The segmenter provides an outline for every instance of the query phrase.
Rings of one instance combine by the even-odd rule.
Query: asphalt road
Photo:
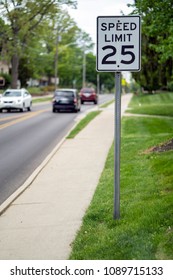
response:
[[[19,188],[40,164],[45,158],[62,139],[72,127],[75,123],[76,118],[96,105],[90,104],[86,104],[82,105],[81,112],[77,114],[69,112],[63,113],[52,113],[51,103],[49,103],[34,105],[32,111],[23,113],[17,112],[5,112],[0,115],[0,204],[2,204],[13,192]],[[108,95],[101,95],[99,102],[101,104],[111,99],[114,96]]]

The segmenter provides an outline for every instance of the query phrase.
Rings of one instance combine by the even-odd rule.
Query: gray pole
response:
[[[119,219],[120,217],[120,154],[121,134],[121,72],[116,72],[115,75],[115,129],[114,156],[114,219]]]
[[[100,77],[98,73],[97,75],[97,93],[99,96],[100,92]]]
[[[84,46],[83,55],[83,84],[82,82],[84,88],[86,85],[86,57],[85,48]]]
[[[57,35],[56,44],[55,59],[55,92],[57,88],[57,83],[58,69],[58,46],[59,38]]]
[[[55,58],[55,92],[57,88],[58,78],[58,44],[61,40],[61,36],[59,35],[57,35],[56,42]]]

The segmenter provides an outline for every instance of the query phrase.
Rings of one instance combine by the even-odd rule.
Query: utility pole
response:
[[[100,76],[101,75],[97,74],[97,93],[99,96],[100,92]]]
[[[56,39],[56,44],[55,59],[55,92],[57,88],[57,84],[59,83],[58,80],[58,45],[61,40],[61,36],[59,34]]]
[[[84,88],[86,85],[86,57],[85,48],[84,46],[83,57],[83,84],[82,82]]]

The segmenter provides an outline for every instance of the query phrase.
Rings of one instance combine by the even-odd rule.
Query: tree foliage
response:
[[[55,69],[57,66],[57,75],[59,79],[59,86],[66,87],[82,87],[83,81],[83,70],[85,65],[86,74],[86,84],[97,85],[96,58],[92,51],[93,47],[93,43],[90,36],[79,28],[74,20],[70,16],[64,6],[64,4],[75,7],[78,1],[72,0],[37,0],[28,1],[24,0],[18,1],[11,0],[7,1],[0,1],[0,11],[2,15],[0,21],[0,46],[3,51],[1,54],[12,66],[11,74],[12,78],[11,85],[14,89],[17,85],[17,79],[19,78],[22,86],[26,86],[26,83],[30,78],[35,79],[48,78],[48,84],[54,83],[52,78],[55,77]],[[111,73],[100,73],[100,86],[105,86],[108,90],[112,89],[114,81],[112,77]],[[84,53],[86,58],[86,66],[84,63]]]
[[[53,21],[57,15],[60,9],[61,5],[65,4],[75,6],[78,2],[74,0],[34,0],[30,1],[22,0],[5,0],[0,2],[0,11],[3,19],[6,24],[5,32],[3,32],[3,40],[7,39],[6,40],[6,48],[10,58],[11,58],[12,70],[12,87],[16,88],[17,84],[19,62],[22,55],[28,45],[35,37],[36,33],[41,29],[41,25],[44,20],[48,20]]]
[[[140,14],[142,18],[142,69],[140,73],[132,74],[135,78],[141,85],[145,89],[149,91],[156,90],[162,87],[167,89],[168,83],[172,80],[173,52],[173,4],[172,0],[136,0],[134,5],[135,9],[134,12]]]

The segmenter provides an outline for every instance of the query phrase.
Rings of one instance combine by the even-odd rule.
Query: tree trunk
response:
[[[12,57],[11,63],[12,65],[11,75],[12,74],[11,88],[15,89],[17,88],[18,74],[19,61],[19,57],[18,54],[14,54]]]

